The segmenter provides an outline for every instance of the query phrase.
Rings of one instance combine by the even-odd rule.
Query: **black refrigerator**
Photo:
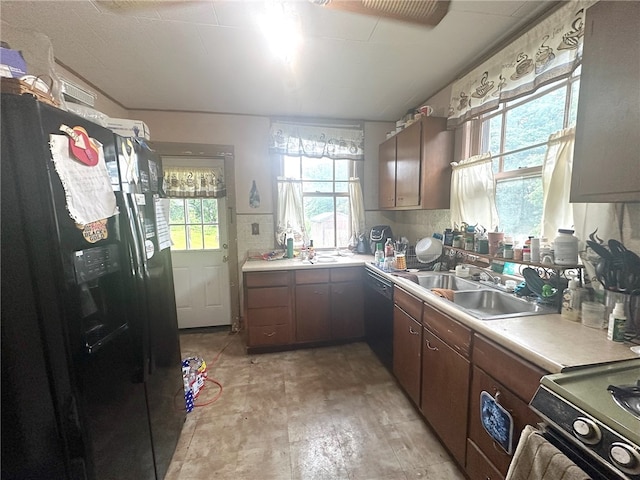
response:
[[[55,479],[163,479],[185,420],[179,343],[170,254],[159,207],[161,165],[142,143],[118,137],[110,131],[77,116],[36,101],[33,97],[2,94],[1,153],[1,257],[2,479],[50,478]],[[95,222],[77,222],[105,209],[113,213]],[[156,178],[154,185],[149,180],[150,171]],[[97,154],[99,144],[104,155]]]

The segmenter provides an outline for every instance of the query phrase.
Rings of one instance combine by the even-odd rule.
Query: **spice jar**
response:
[[[505,244],[504,246],[503,257],[506,259],[513,259],[514,257],[513,245],[511,244]]]

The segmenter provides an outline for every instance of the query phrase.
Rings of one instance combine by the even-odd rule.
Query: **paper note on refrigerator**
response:
[[[99,151],[99,159],[97,164],[93,166],[88,166],[75,159],[70,155],[69,146],[69,137],[62,135],[50,135],[50,148],[55,167],[64,188],[69,215],[77,224],[84,225],[113,216],[118,213],[116,198],[112,189],[110,177],[107,172],[102,145],[95,141]]]
[[[154,197],[154,203],[156,218],[157,239],[160,250],[171,247],[169,224],[170,199],[165,198]]]

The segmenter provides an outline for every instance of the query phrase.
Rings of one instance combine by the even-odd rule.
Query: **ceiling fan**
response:
[[[382,17],[429,26],[435,26],[441,21],[448,11],[450,0],[308,0],[312,3],[327,8],[351,12]]]
[[[450,0],[308,0],[314,4],[326,8],[393,19],[432,27],[437,25],[448,12]],[[97,3],[114,11],[120,11],[172,5],[191,2],[191,0],[158,1],[140,0],[96,0]]]

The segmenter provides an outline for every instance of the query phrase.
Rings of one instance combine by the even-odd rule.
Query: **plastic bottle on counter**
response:
[[[309,244],[307,251],[307,257],[310,261],[311,260],[315,258],[315,251],[313,243],[313,240],[311,240],[310,239]]]
[[[571,321],[578,322],[581,320],[581,309],[583,294],[583,289],[579,287],[578,279],[571,279],[568,284],[568,287],[563,291],[562,300],[561,316],[566,319]]]
[[[607,339],[611,340],[615,342],[623,342],[624,338],[626,318],[624,311],[624,304],[621,302],[617,302],[612,313],[610,314],[609,319],[607,334]]]
[[[294,240],[293,237],[288,237],[286,241],[287,253],[287,258],[291,259],[294,256],[293,247]]]
[[[394,247],[393,242],[391,238],[387,238],[384,248],[384,256],[388,258],[388,257],[392,257],[393,259],[394,253]]]
[[[540,255],[540,238],[534,238],[531,238],[530,250],[531,260],[532,263],[540,263],[541,260]]]
[[[376,250],[374,255],[375,261],[375,265],[380,268],[384,267],[383,266],[385,256],[384,254],[383,247],[382,243],[377,243],[376,246]]]

